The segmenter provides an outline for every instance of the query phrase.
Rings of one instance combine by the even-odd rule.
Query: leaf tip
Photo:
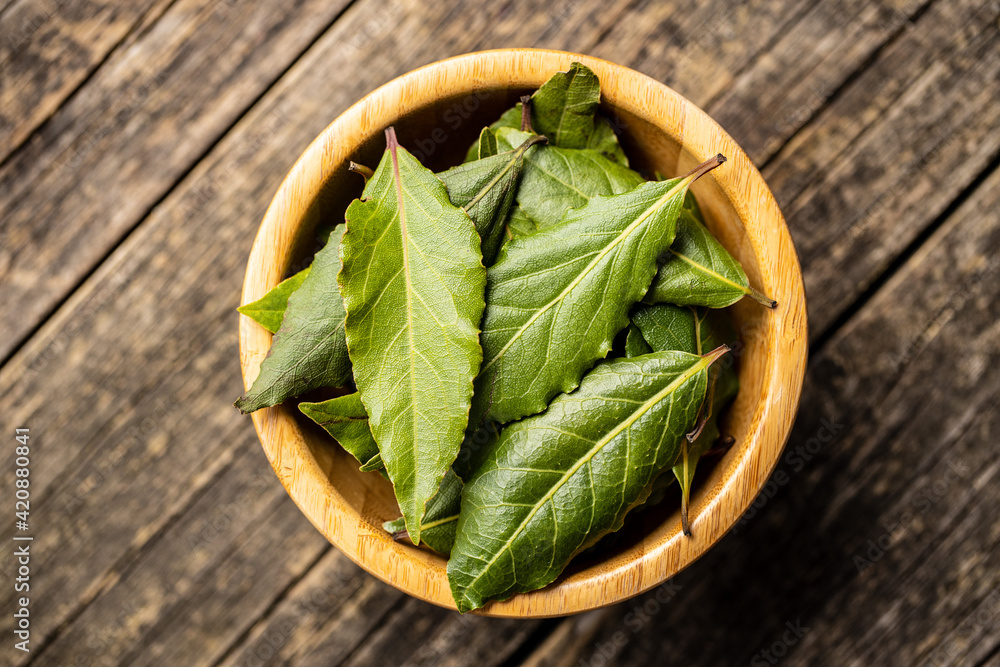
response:
[[[531,120],[531,101],[532,97],[529,95],[525,95],[520,98],[521,104],[521,124],[520,128],[522,132],[534,132]]]

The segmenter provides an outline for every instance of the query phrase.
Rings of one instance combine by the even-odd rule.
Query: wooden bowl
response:
[[[753,284],[778,301],[778,308],[770,311],[745,298],[732,310],[745,347],[738,351],[741,389],[729,412],[727,429],[737,444],[697,481],[691,509],[693,538],[682,535],[679,513],[672,507],[629,527],[615,551],[573,565],[548,588],[486,605],[479,613],[493,616],[533,618],[571,614],[615,603],[655,587],[685,568],[727,533],[759,493],[779,459],[795,417],[807,355],[806,313],[802,280],[795,250],[778,206],[758,171],[733,139],[701,110],[665,85],[624,67],[583,55],[534,49],[509,49],[468,54],[422,67],[382,86],[345,111],[301,154],[268,208],[251,251],[242,294],[243,304],[260,298],[308,255],[317,224],[341,219],[347,203],[360,194],[362,179],[346,170],[350,159],[375,167],[384,148],[383,129],[394,124],[401,143],[436,170],[457,161],[482,128],[524,95],[576,60],[591,68],[601,80],[603,110],[614,120],[634,166],[673,177],[719,152],[729,161],[695,184],[694,190],[713,233],[743,265]],[[413,596],[455,609],[446,575],[446,560],[431,552],[395,541],[379,526],[400,515],[389,484],[376,473],[359,473],[357,463],[292,407],[280,406],[253,413],[253,420],[265,452],[283,486],[313,524],[349,558],[380,579]],[[271,334],[248,318],[240,316],[241,364],[245,385],[249,388],[271,343]]]

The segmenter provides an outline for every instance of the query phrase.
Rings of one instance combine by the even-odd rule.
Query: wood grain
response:
[[[4,423],[42,424],[63,449],[60,455],[46,457],[33,466],[32,487],[56,513],[39,544],[51,589],[61,591],[38,604],[34,635],[41,645],[90,606],[111,604],[110,617],[119,611],[104,596],[115,588],[125,566],[145,573],[156,567],[143,549],[202,493],[238,448],[254,440],[252,432],[230,405],[241,389],[236,371],[235,306],[251,239],[267,202],[301,149],[320,132],[328,120],[369,91],[375,82],[403,73],[408,57],[431,61],[472,47],[494,16],[477,15],[478,33],[458,24],[445,36],[437,26],[425,25],[416,11],[398,13],[400,24],[372,23],[372,12],[357,10],[347,13],[148,218],[101,266],[15,357],[0,370],[4,385],[20,388],[2,397]],[[328,67],[340,72],[364,68],[373,76],[345,82],[329,78]],[[209,624],[215,633],[238,642],[243,629],[220,622]],[[325,540],[303,519],[291,526],[321,546]],[[110,655],[125,655],[135,643],[123,638],[103,648]],[[7,469],[14,464],[11,450],[0,452]],[[283,554],[275,553],[274,572],[283,571]],[[169,621],[180,628],[190,620],[175,616]],[[369,48],[386,56],[372,62]],[[283,578],[288,586],[302,571]],[[18,182],[29,182],[30,170]],[[275,481],[274,492],[284,494]]]
[[[120,567],[136,558],[136,547],[155,537],[211,480],[219,462],[232,455],[232,433],[253,436],[229,404],[241,390],[235,373],[236,343],[231,336],[246,250],[269,197],[301,148],[320,131],[328,118],[370,90],[371,82],[362,78],[345,87],[327,77],[325,66],[379,72],[367,56],[369,46],[389,55],[381,64],[383,81],[402,72],[405,61],[392,55],[405,49],[431,60],[468,44],[464,30],[449,32],[456,43],[441,41],[441,33],[409,13],[403,17],[409,40],[404,46],[383,22],[372,28],[370,12],[349,13],[258,107],[151,218],[103,264],[98,272],[0,373],[23,393],[6,395],[3,414],[12,422],[41,423],[73,444],[65,456],[48,457],[33,470],[33,485],[56,506],[67,508],[50,527],[47,552],[55,555],[62,536],[71,536],[78,559],[44,561],[51,580],[61,592],[59,600],[50,598],[34,628],[41,642],[85,605],[100,603],[100,592],[118,580]],[[123,505],[128,514],[108,514],[105,507],[126,497],[139,498],[139,508]],[[225,381],[219,385],[182,378],[181,367]],[[179,264],[170,261],[191,246],[211,254]],[[322,544],[322,538],[303,520],[297,529]],[[217,624],[215,631],[237,639],[238,629]],[[145,500],[151,487],[158,493],[155,505]],[[185,405],[196,406],[184,421],[179,417]],[[72,366],[73,374],[55,373],[53,369]],[[190,357],[194,366],[176,366],[180,359]],[[145,368],[139,377],[127,371],[131,368]],[[75,395],[87,395],[87,401],[71,401]],[[125,319],[133,325],[126,329],[117,326]],[[205,348],[201,339],[219,344]],[[212,278],[211,269],[225,272]]]
[[[0,321],[0,359],[6,356],[123,237],[311,42],[335,18],[347,1],[302,0],[292,12],[269,2],[232,4],[207,0],[177,0],[154,25],[109,57],[87,86],[64,105],[32,140],[0,167],[0,274],[7,302],[21,316]],[[271,135],[286,119],[277,110],[268,124],[257,129],[262,137]],[[214,198],[218,183],[203,183],[203,198]],[[39,265],[51,267],[39,273]]]
[[[145,0],[131,3],[93,2],[13,2],[3,13],[0,34],[0,69],[4,74],[0,83],[0,164],[65,102],[68,97],[135,31],[156,21],[172,0]]]
[[[787,146],[788,162],[774,163],[776,193],[786,214],[803,262],[811,266],[806,281],[814,336],[828,328],[916,238],[933,226],[949,205],[1000,156],[1000,118],[991,111],[1000,95],[1000,60],[990,57],[1000,46],[1000,4],[972,2],[935,3],[911,30],[906,31],[828,107],[810,130]]]
[[[48,216],[19,213],[17,229],[25,243],[18,285],[28,289],[59,265],[68,276],[42,302],[63,305],[3,369],[0,411],[7,426],[28,418],[45,447],[32,469],[46,513],[38,516],[40,587],[34,621],[39,643],[56,638],[47,665],[77,649],[87,658],[146,660],[142,646],[189,636],[186,664],[203,664],[192,622],[221,636],[223,664],[259,664],[281,637],[281,613],[298,621],[294,640],[275,654],[289,664],[336,664],[357,654],[403,663],[422,646],[404,646],[379,629],[448,613],[410,602],[337,555],[289,502],[276,515],[255,509],[252,520],[323,556],[307,562],[247,542],[236,530],[222,531],[208,561],[180,562],[171,572],[183,593],[170,604],[151,594],[132,620],[123,602],[156,579],[163,532],[177,537],[177,522],[222,519],[197,500],[228,474],[251,486],[258,471],[248,460],[234,467],[237,453],[257,445],[227,403],[238,393],[233,340],[213,346],[203,340],[231,335],[235,292],[253,228],[291,160],[326,122],[376,85],[417,65],[476,48],[535,45],[586,52],[638,68],[706,106],[763,168],[799,244],[817,243],[803,266],[814,321],[868,323],[864,332],[833,336],[814,362],[793,442],[808,442],[824,417],[855,411],[850,434],[812,459],[744,526],[680,578],[685,588],[648,621],[627,615],[654,595],[519,635],[497,630],[509,664],[580,665],[580,660],[632,665],[683,659],[696,665],[747,662],[777,639],[793,615],[823,620],[782,664],[826,663],[826,654],[862,664],[997,664],[996,623],[977,621],[989,608],[998,531],[987,509],[996,502],[991,422],[951,420],[947,429],[906,429],[908,414],[947,414],[950,387],[966,376],[952,369],[953,349],[977,351],[996,337],[994,303],[955,254],[914,254],[902,269],[905,287],[890,280],[892,298],[855,302],[855,287],[843,294],[838,267],[850,267],[855,285],[875,285],[902,251],[942,238],[930,232],[959,194],[981,203],[995,140],[995,47],[996,3],[846,2],[647,3],[510,2],[465,12],[466,3],[394,2],[381,12],[359,0],[260,101],[267,82],[246,98],[256,106],[233,128],[242,110],[213,116],[214,96],[194,93],[201,79],[167,82],[196,127],[202,115],[214,119],[213,131],[174,142],[146,206],[119,208],[144,191],[116,173],[121,164],[161,169],[146,137],[103,134],[102,121],[123,110],[159,71],[117,82],[104,72],[128,51],[134,64],[168,42],[160,15],[146,15],[0,170],[0,220],[15,203],[25,211],[61,211],[59,232],[44,230]],[[845,563],[868,538],[864,528],[892,520],[928,481],[929,456],[943,448],[972,454],[983,469],[970,500],[946,494],[941,515],[922,523],[860,580]],[[815,215],[842,189],[878,216],[887,264],[833,252],[843,241]],[[237,15],[258,10],[240,3],[235,22],[213,22],[214,31],[189,27],[237,7],[224,2],[167,14],[188,63],[231,34],[253,41],[263,34]],[[195,582],[232,581],[228,554],[248,549],[275,584],[222,590],[228,609],[198,599]],[[76,204],[53,208],[53,169],[60,156],[93,141],[102,158],[69,175]],[[424,655],[490,655],[492,619],[473,632],[439,633]],[[43,97],[59,74],[0,68],[2,81],[38,82]],[[143,122],[151,135],[176,136],[178,105]],[[52,305],[7,318],[4,323],[30,333],[48,316]],[[972,315],[947,314],[947,296],[971,291]],[[0,15],[0,34],[6,47],[14,7],[54,7],[14,1]],[[60,235],[86,225],[88,238],[55,254]],[[106,214],[75,215],[94,197],[119,232],[105,235]],[[203,258],[184,265],[189,246],[217,246]],[[326,603],[300,615],[297,603],[314,597]],[[996,405],[971,398],[968,409],[996,413]],[[989,230],[997,226],[989,206],[977,222]],[[888,308],[908,288],[913,306]],[[865,197],[865,183],[875,172],[880,185]],[[938,172],[916,156],[946,160]],[[852,169],[866,141],[865,168]],[[925,187],[927,174],[944,182],[945,187]],[[886,332],[892,334],[892,354],[881,349]],[[329,72],[362,72],[347,82]],[[951,334],[958,320],[970,318],[967,329]],[[4,470],[13,465],[6,448],[0,454]],[[236,228],[221,240],[209,231]],[[284,494],[272,478],[271,499]],[[220,85],[240,86],[242,73]],[[629,641],[617,649],[616,631]]]

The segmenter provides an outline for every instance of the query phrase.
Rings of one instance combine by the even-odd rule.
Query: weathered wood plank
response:
[[[540,622],[515,619],[492,619],[469,615],[462,616],[455,612],[431,606],[408,597],[405,602],[344,664],[349,667],[366,667],[370,665],[431,666],[436,667],[474,665],[485,667],[500,666]],[[318,655],[314,664],[332,664]]]
[[[491,16],[469,12],[469,24],[455,22],[449,30],[425,23],[422,4],[403,3],[374,29],[368,6],[349,11],[154,212],[150,219],[128,238],[0,372],[4,385],[20,388],[1,397],[3,420],[32,426],[40,442],[57,439],[64,448],[59,456],[40,457],[33,468],[32,489],[46,505],[63,509],[38,536],[39,566],[46,571],[46,584],[61,592],[38,602],[34,637],[42,644],[63,624],[82,614],[116,615],[109,594],[127,566],[136,572],[156,565],[137,552],[180,516],[230,460],[240,444],[234,436],[252,437],[250,427],[229,405],[242,389],[236,371],[235,309],[247,251],[265,205],[297,154],[334,116],[377,84],[419,64],[475,47],[491,24]],[[191,620],[176,615],[148,621],[158,635],[175,632]],[[244,629],[236,624],[216,629],[219,640],[237,641]],[[133,643],[103,647],[108,654],[123,655]],[[367,77],[329,77],[330,72],[366,71]],[[202,575],[189,569],[178,579],[189,583]],[[316,539],[316,532],[303,522],[298,530]],[[0,456],[9,465],[12,452],[4,450]]]
[[[269,664],[340,664],[355,651],[387,614],[402,601],[405,595],[368,575],[332,547],[316,565],[275,606],[271,613],[259,620],[245,638],[231,648],[230,654],[219,664],[223,667],[247,667]]]
[[[34,140],[15,153],[0,169],[0,280],[6,285],[5,300],[20,316],[0,321],[0,358],[6,356],[136,223],[330,22],[348,1],[299,0],[292,9],[267,2],[233,4],[195,0],[177,0],[163,16],[126,47],[116,51],[92,78],[36,134]]]
[[[678,23],[683,9],[666,6],[642,19],[622,20],[608,38],[631,42],[636,57],[630,64],[672,85],[717,118],[756,160],[769,162],[763,172],[783,207],[808,273],[806,280],[813,336],[819,335],[841,314],[989,163],[1000,147],[997,116],[988,109],[1000,93],[996,67],[998,2],[933,3],[902,0],[877,6],[860,2],[817,3],[787,26],[772,45],[766,26],[760,53],[746,69],[725,68],[725,57],[703,47],[729,34],[757,38],[757,23],[739,23],[745,6],[741,4],[687,26]],[[767,25],[776,26],[794,9],[768,11],[760,6],[755,13],[766,17]],[[649,36],[658,30],[673,35],[656,47],[648,47]],[[846,233],[854,242],[836,242]]]
[[[228,648],[228,637],[218,629],[247,627],[283,589],[287,578],[304,569],[329,547],[321,537],[303,529],[303,518],[289,498],[273,485],[273,477],[251,437],[235,437],[241,446],[233,452],[233,457],[196,499],[163,531],[141,546],[139,552],[106,582],[98,604],[89,605],[59,637],[36,654],[33,664],[62,666],[89,659],[89,664],[176,665],[209,664]]]
[[[795,139],[765,171],[789,221],[802,262],[808,267],[806,278],[810,323],[814,337],[827,328],[948,206],[1000,153],[1000,119],[991,110],[1000,94],[1000,59],[994,57],[1000,44],[1000,3],[969,2],[936,3],[892,45]]]
[[[703,559],[673,580],[679,589],[667,601],[650,594],[615,607],[597,636],[544,648],[577,659],[571,664],[645,664],[663,654],[686,664],[792,664],[976,664],[997,647],[996,614],[976,623],[977,615],[1000,586],[1000,521],[991,509],[999,499],[1000,455],[993,445],[1000,425],[1000,381],[988,371],[1000,360],[1000,262],[993,252],[1000,240],[1000,170],[996,171],[849,324],[811,362],[802,409],[785,458],[768,489],[738,528]]]
[[[672,3],[643,2],[632,4],[608,34],[591,50],[590,54],[626,64],[665,83],[702,107],[731,85],[740,71],[766,49],[773,39],[797,21],[812,3],[796,0],[753,0],[737,3],[700,3],[690,0]]]
[[[243,260],[239,253],[203,249],[216,243],[249,246],[249,234],[283,170],[298,151],[335,112],[367,90],[367,80],[331,94],[329,76],[301,74],[297,67],[278,97],[269,96],[219,148],[152,217],[149,233],[144,225],[42,331],[2,374],[5,380],[30,382],[21,398],[4,398],[2,414],[29,417],[44,426],[51,439],[73,443],[77,449],[64,461],[45,463],[40,476],[47,502],[66,506],[69,514],[52,527],[61,532],[44,546],[53,554],[64,545],[83,555],[73,562],[45,561],[47,571],[62,570],[64,579],[54,579],[72,603],[93,599],[97,607],[83,609],[79,618],[115,619],[113,597],[123,567],[138,581],[153,564],[143,548],[164,524],[155,518],[160,508],[145,508],[131,501],[148,487],[162,496],[172,522],[188,516],[188,505],[225,467],[224,457],[239,450],[227,448],[250,427],[229,414],[227,402],[239,389],[216,384],[204,388],[203,377],[232,375],[233,341],[205,348],[202,338],[225,338],[233,323],[229,310],[234,303],[218,304],[224,285],[238,285]],[[309,67],[360,68],[387,76],[415,67],[414,58],[435,59],[453,51],[495,44],[494,25],[525,39],[533,33],[519,34],[521,8],[496,15],[480,14],[455,27],[472,33],[466,42],[437,26],[425,26],[415,12],[403,20],[403,28],[416,32],[417,48],[390,35],[397,24],[372,23],[372,13],[347,14],[361,38],[357,47],[341,32],[339,48],[323,41]],[[692,622],[683,614],[669,623],[652,624],[623,656],[641,660],[663,653],[662,637]],[[714,611],[731,587],[734,591],[761,560],[756,557],[729,578],[704,592],[691,583],[684,586]],[[150,638],[180,636],[189,620],[153,604],[155,618],[149,621]],[[438,635],[437,656],[446,645],[464,649],[468,656],[487,649],[491,634],[486,630],[471,635]],[[711,574],[741,560],[747,547],[740,533],[719,547],[731,562],[719,555]],[[550,23],[533,18],[536,34],[553,36],[565,27],[584,23],[583,15],[569,13]],[[306,633],[291,656],[326,656],[334,649]],[[718,619],[707,613],[694,617],[700,627],[732,623],[745,631],[749,622],[733,612]],[[292,112],[274,114],[274,99],[290,99],[290,90],[309,85],[314,87],[306,99],[295,99]],[[761,570],[772,585],[799,566],[786,560]],[[377,619],[387,599],[376,584],[363,613]],[[243,618],[228,618],[222,629],[232,642],[244,631]],[[105,508],[116,501],[128,507],[135,516],[102,518]],[[209,575],[200,570],[185,570],[176,576],[187,587]],[[745,648],[746,657],[772,639],[762,632]],[[44,615],[65,619],[77,609],[47,607]],[[707,630],[696,635],[700,641],[722,643],[725,635]],[[821,393],[808,417],[816,428],[816,405],[826,409],[831,398]],[[764,537],[786,534],[778,519],[768,522]],[[819,499],[831,496],[826,480],[812,480],[811,491],[820,485]],[[410,620],[428,613],[428,608],[411,601]],[[815,511],[818,501],[796,493],[794,500]],[[188,228],[212,219],[217,228],[198,233]],[[192,266],[178,268],[171,258],[188,257],[194,247]],[[162,433],[155,426],[144,432],[145,419],[171,424]],[[129,655],[126,648],[110,640],[112,655]],[[206,618],[224,618],[224,610],[206,607]],[[678,649],[680,655],[700,650],[692,641]],[[595,650],[614,634],[587,640]],[[814,529],[804,533],[822,545],[825,537]],[[94,536],[74,536],[79,526],[89,526]],[[180,276],[184,279],[171,291],[160,286]],[[265,562],[282,565],[282,553],[272,553]],[[89,405],[73,404],[79,394],[93,397]],[[132,332],[120,332],[122,320],[137,324]],[[753,619],[756,609],[747,603],[739,609]],[[238,226],[238,233],[211,233],[227,226]],[[907,325],[911,333],[927,324],[918,320]],[[237,538],[223,538],[233,548],[244,548]],[[390,623],[405,624],[406,615],[390,616]],[[891,489],[897,486],[883,475],[876,480]],[[788,583],[771,589],[795,595]],[[283,581],[292,583],[300,572],[282,574]],[[128,370],[146,365],[146,371],[138,378]],[[83,620],[67,625],[67,633],[85,625]],[[621,624],[632,637],[624,619],[631,607],[623,607]],[[304,535],[316,535],[307,524],[297,529]],[[770,601],[767,585],[754,590]],[[347,58],[345,45],[363,53]],[[71,568],[83,569],[75,580],[67,575]],[[640,643],[657,653],[644,653],[633,647]],[[86,543],[90,539],[108,541],[108,547]],[[368,49],[389,61],[372,61]],[[805,511],[794,516],[801,525],[808,517]],[[231,205],[233,199],[246,198],[248,205]],[[725,546],[739,536],[741,548]],[[163,486],[148,486],[165,475]],[[247,598],[237,598],[230,605],[244,604]],[[778,630],[785,619],[779,618],[772,628]],[[183,492],[169,486],[184,482]],[[814,378],[811,392],[825,375]],[[248,174],[257,167],[268,174]],[[867,382],[875,375],[871,374],[857,376]],[[767,510],[780,512],[777,501]],[[112,531],[113,520],[125,525]],[[252,154],[264,143],[261,157]],[[239,647],[230,657],[244,655]],[[837,458],[829,466],[836,473]],[[717,647],[707,655],[721,655]],[[197,476],[203,466],[209,473]],[[165,397],[173,402],[157,404]]]
[[[54,112],[79,85],[145,20],[158,17],[173,0],[145,0],[141,2],[118,3],[100,2],[15,2],[4,11],[0,26],[0,163]]]
[[[755,61],[735,78],[730,86],[706,104],[715,119],[735,137],[757,164],[764,164],[798,131],[805,126],[817,111],[825,106],[834,92],[866,65],[871,58],[902,32],[913,27],[912,20],[931,4],[931,0],[900,0],[876,3],[857,1],[813,3],[807,12]]]

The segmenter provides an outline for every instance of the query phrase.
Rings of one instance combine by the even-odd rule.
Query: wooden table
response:
[[[659,664],[1000,665],[1000,297],[1000,3],[988,0],[615,2],[601,1],[303,0],[294,3],[220,0],[137,0],[127,3],[0,0],[0,344],[3,501],[5,509],[0,663],[16,665],[636,665]],[[417,66],[466,51],[514,45],[568,49],[614,60],[666,82],[716,117],[757,162],[784,210],[803,264],[809,300],[811,359],[800,414],[779,472],[736,531],[663,590],[577,617],[529,622],[461,616],[411,599],[362,572],[327,543],[292,504],[268,467],[250,423],[230,406],[240,391],[235,312],[249,246],[267,203],[298,153],[331,119],[372,88]],[[30,654],[14,650],[14,538],[29,535],[30,541]],[[15,428],[30,428],[30,528],[14,527]]]

